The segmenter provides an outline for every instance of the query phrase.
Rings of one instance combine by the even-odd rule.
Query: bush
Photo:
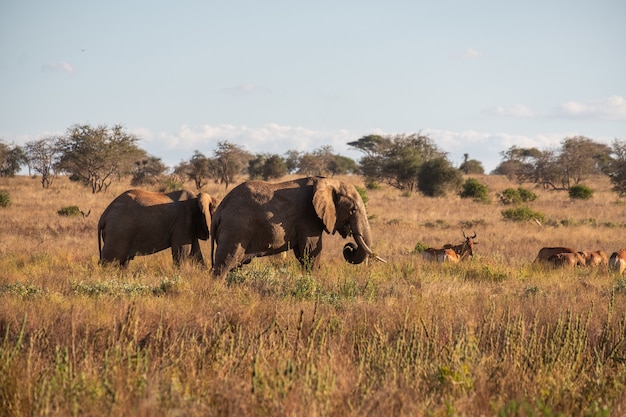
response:
[[[523,206],[504,210],[501,212],[505,220],[514,221],[522,221],[535,220],[540,222],[544,221],[545,217],[541,212],[534,211],[527,207]]]
[[[5,191],[0,191],[0,207],[4,207],[5,208],[9,206],[11,202],[10,197],[10,195]]]
[[[477,180],[472,178],[470,178],[465,181],[459,194],[461,198],[472,198],[475,202],[489,203],[488,191],[488,187]]]
[[[80,215],[80,210],[78,206],[67,206],[62,208],[57,212],[57,213],[62,216],[67,216],[72,217]]]
[[[417,242],[413,250],[413,253],[420,253],[424,251],[429,248],[429,246],[424,244],[421,242]]]
[[[460,171],[452,166],[449,161],[442,157],[424,162],[421,166],[418,175],[418,189],[425,195],[431,197],[440,197],[444,196],[448,190],[452,190],[457,191],[462,183],[462,175]]]
[[[520,187],[516,189],[512,188],[505,189],[502,193],[498,195],[502,203],[507,205],[512,204],[519,204],[523,202],[530,202],[536,200],[537,195],[531,191],[530,191]]]
[[[531,202],[536,200],[537,199],[537,195],[531,191],[520,187],[517,190],[522,201],[525,202]]]
[[[361,197],[365,206],[367,206],[367,203],[369,199],[367,195],[366,194],[366,189],[361,187],[355,186],[355,187],[357,191]]]
[[[576,199],[585,200],[590,199],[593,195],[593,190],[585,185],[579,184],[571,187],[568,192],[571,199]]]

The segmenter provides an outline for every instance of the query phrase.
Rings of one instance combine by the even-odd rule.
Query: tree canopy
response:
[[[89,186],[94,193],[106,190],[113,180],[132,173],[135,161],[141,160],[147,156],[145,152],[136,145],[138,138],[131,134],[126,133],[121,125],[116,125],[111,128],[104,126],[93,127],[89,125],[74,125],[68,129],[67,133],[59,142],[61,156],[56,168],[69,174]]]
[[[391,136],[371,135],[363,137],[356,141],[347,144],[361,151],[366,155],[359,161],[361,173],[365,176],[367,183],[383,182],[402,190],[413,191],[422,191],[428,195],[436,194],[447,188],[447,184],[427,184],[426,181],[442,181],[446,182],[452,179],[451,175],[430,176],[422,171],[425,163],[433,161],[433,166],[439,168],[452,168],[446,157],[447,153],[440,150],[429,137],[418,133],[409,135],[401,134]]]
[[[611,162],[612,147],[594,141],[583,136],[567,137],[562,141],[559,149],[551,149],[542,151],[536,148],[521,148],[513,146],[506,151],[502,152],[503,160],[493,173],[506,175],[510,179],[520,183],[529,182],[543,185],[546,188],[566,190],[592,175],[604,173]]]
[[[27,162],[27,157],[24,149],[17,145],[10,145],[1,140],[0,141],[0,176],[12,177],[19,172],[21,166]]]

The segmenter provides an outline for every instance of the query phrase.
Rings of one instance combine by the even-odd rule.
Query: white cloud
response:
[[[532,109],[526,105],[520,104],[516,104],[509,107],[501,106],[497,106],[483,110],[483,113],[490,115],[497,116],[509,117],[522,118],[526,118],[533,117],[534,113]]]
[[[626,99],[621,96],[613,96],[603,99],[591,100],[587,102],[575,101],[568,101],[557,106],[554,110],[551,116],[559,118],[591,119],[621,121],[626,121]]]
[[[64,72],[68,74],[72,74],[75,72],[75,68],[69,63],[65,61],[58,61],[60,62],[55,62],[47,63],[42,66],[43,71],[58,72],[56,71]]]
[[[238,96],[243,95],[247,95],[255,93],[264,92],[268,92],[267,88],[259,86],[253,83],[246,83],[235,86],[223,88],[219,91],[228,95]]]
[[[453,55],[457,58],[465,60],[475,60],[483,58],[483,54],[479,51],[473,48],[469,48],[464,51],[460,53]]]

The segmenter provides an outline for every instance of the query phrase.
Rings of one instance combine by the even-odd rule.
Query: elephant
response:
[[[303,267],[309,266],[313,269],[319,268],[319,259],[322,249],[322,237],[324,232],[331,234],[338,232],[344,238],[352,236],[357,244],[349,242],[344,246],[343,256],[349,263],[358,264],[373,256],[382,261],[371,251],[372,237],[363,200],[354,186],[332,179],[321,177],[309,177],[278,183],[251,180],[240,184],[225,196],[213,215],[211,225],[211,255],[214,278],[224,278],[230,270],[250,262],[253,258],[277,254],[291,249]]]
[[[178,266],[185,256],[185,245],[192,245],[189,255],[194,260],[205,265],[198,240],[208,240],[212,213],[215,211],[218,201],[206,193],[200,193],[196,196],[193,192],[182,190],[174,191],[166,194],[138,189],[132,189],[123,193],[113,200],[101,215],[98,225],[98,244],[101,264],[116,263],[125,268],[136,255],[149,255],[170,248],[174,262]]]

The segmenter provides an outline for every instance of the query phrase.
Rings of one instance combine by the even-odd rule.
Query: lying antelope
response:
[[[554,254],[548,257],[547,261],[551,263],[556,267],[566,267],[585,266],[586,264],[585,258],[578,252],[562,252],[560,253]]]
[[[622,249],[613,253],[610,257],[608,263],[609,268],[613,271],[618,272],[620,275],[623,274],[626,269],[626,249]]]
[[[601,250],[595,251],[581,251],[579,252],[585,259],[587,266],[608,266],[608,258],[605,252]]]
[[[562,253],[576,253],[577,251],[573,249],[566,247],[542,247],[538,253],[537,257],[535,258],[535,262],[548,261],[550,257]]]
[[[477,244],[479,243],[472,240],[476,238],[476,232],[473,236],[467,237],[463,231],[463,234],[465,240],[463,243],[456,245],[447,244],[440,248],[427,248],[423,253],[423,259],[427,261],[446,262],[457,263],[468,257],[473,257],[473,245]]]

